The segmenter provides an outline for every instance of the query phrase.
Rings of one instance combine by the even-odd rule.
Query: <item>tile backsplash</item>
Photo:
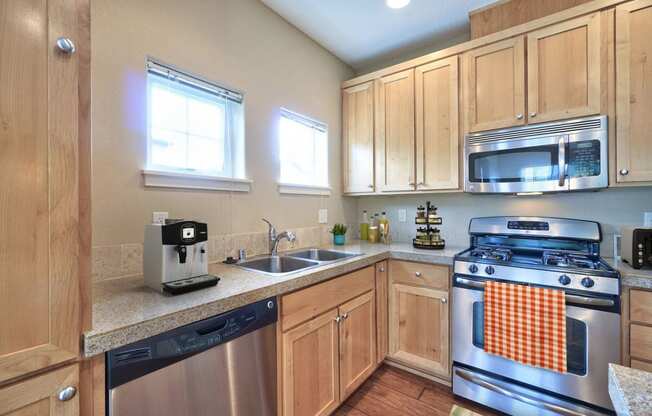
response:
[[[129,244],[98,246],[93,247],[93,281],[99,281],[143,274],[143,243],[130,243]],[[208,237],[208,245],[209,263],[214,263],[222,261],[228,256],[237,257],[239,249],[244,248],[250,257],[268,253],[267,232],[257,232],[255,233],[247,233],[216,235]],[[324,225],[320,226],[289,229],[297,235],[294,243],[290,243],[286,240],[282,240],[279,244],[279,251],[283,251],[318,246],[330,243],[332,238],[329,232],[330,227]],[[349,231],[349,238],[355,238],[355,234]],[[354,229],[350,225],[349,229]]]

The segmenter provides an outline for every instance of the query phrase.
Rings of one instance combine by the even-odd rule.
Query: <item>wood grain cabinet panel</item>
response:
[[[630,289],[630,320],[636,322],[652,325],[652,292],[648,291]]]
[[[459,151],[459,83],[458,56],[453,57],[415,68],[416,113],[416,164],[417,190],[432,190],[455,189],[459,188]]]
[[[327,415],[337,408],[340,402],[339,377],[339,326],[336,320],[338,316],[338,309],[333,309],[289,331],[282,334],[282,351],[283,415],[288,416],[316,416]]]
[[[71,365],[0,389],[0,416],[79,416],[79,395],[75,394],[68,400],[63,401],[59,399],[59,393],[64,389],[70,387],[79,389],[79,365]]]
[[[2,147],[0,154],[0,254],[0,314],[5,318],[0,320],[0,383],[64,362],[76,359],[79,353],[80,335],[79,226],[78,55],[62,53],[54,46],[61,35],[77,41],[77,2],[73,0],[22,0],[0,2],[0,140]]]
[[[599,114],[601,107],[601,53],[600,12],[588,15],[528,33],[527,38],[528,110],[528,123],[534,123]]]
[[[616,8],[616,101],[617,129],[616,138],[617,182],[622,183],[652,182],[652,126],[650,111],[652,107],[652,65],[649,60],[652,55],[652,0],[638,0],[625,3]]]
[[[394,283],[391,285],[389,320],[389,353],[391,358],[409,367],[434,375],[446,377],[450,377],[449,352],[449,327],[448,292],[422,287],[417,287]]]
[[[406,191],[415,189],[415,157],[414,150],[415,146],[414,79],[414,69],[404,71],[377,79],[376,108],[376,137],[377,183],[380,191]]]
[[[375,293],[371,291],[339,307],[340,325],[340,396],[342,401],[356,390],[373,372],[376,367],[376,342]]]
[[[392,283],[401,283],[409,285],[428,287],[446,292],[449,288],[450,277],[449,268],[445,266],[398,260],[389,260],[389,268],[390,278]]]
[[[635,324],[631,324],[630,331],[630,356],[633,358],[644,359],[642,360],[652,361],[652,327],[644,326]]]
[[[383,261],[376,264],[375,277],[376,308],[377,342],[377,363],[380,364],[386,357],[388,353],[388,304],[389,300],[388,295],[388,261]]]
[[[521,125],[525,124],[525,44],[523,35],[469,51],[464,56],[466,60],[463,77],[466,86],[465,91],[466,95],[464,109],[467,118],[466,125],[471,132],[495,129]]]
[[[374,83],[369,82],[342,90],[342,105],[343,117],[342,121],[344,188],[345,193],[366,193],[374,191]]]

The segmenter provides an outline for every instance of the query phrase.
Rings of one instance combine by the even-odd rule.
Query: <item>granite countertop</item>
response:
[[[422,250],[413,248],[410,243],[399,243],[388,245],[358,242],[352,244],[327,248],[359,254],[358,256],[280,277],[272,277],[230,265],[218,263],[209,265],[209,272],[222,278],[217,286],[173,297],[161,294],[145,286],[142,276],[110,280],[96,283],[93,287],[93,329],[84,334],[84,356],[90,357],[238,307],[270,297],[286,293],[362,268],[388,258],[447,265],[452,265],[454,255],[466,248],[453,247],[442,250]]]
[[[621,273],[621,285],[634,288],[652,289],[652,270],[648,269],[635,269],[625,262],[613,259],[607,259],[607,262]]]
[[[652,373],[614,364],[609,364],[609,394],[616,412],[620,416],[647,416],[652,415]]]

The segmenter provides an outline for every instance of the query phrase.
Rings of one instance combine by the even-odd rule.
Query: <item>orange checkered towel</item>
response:
[[[567,371],[566,340],[565,291],[490,281],[486,281],[484,297],[484,351],[525,364],[564,373]]]

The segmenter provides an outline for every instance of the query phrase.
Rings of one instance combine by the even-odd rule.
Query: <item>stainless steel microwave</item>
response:
[[[608,186],[608,133],[606,116],[595,116],[557,122],[545,123],[470,134],[465,137],[464,157],[465,169],[465,191],[472,193],[523,193],[560,192],[604,188]]]

